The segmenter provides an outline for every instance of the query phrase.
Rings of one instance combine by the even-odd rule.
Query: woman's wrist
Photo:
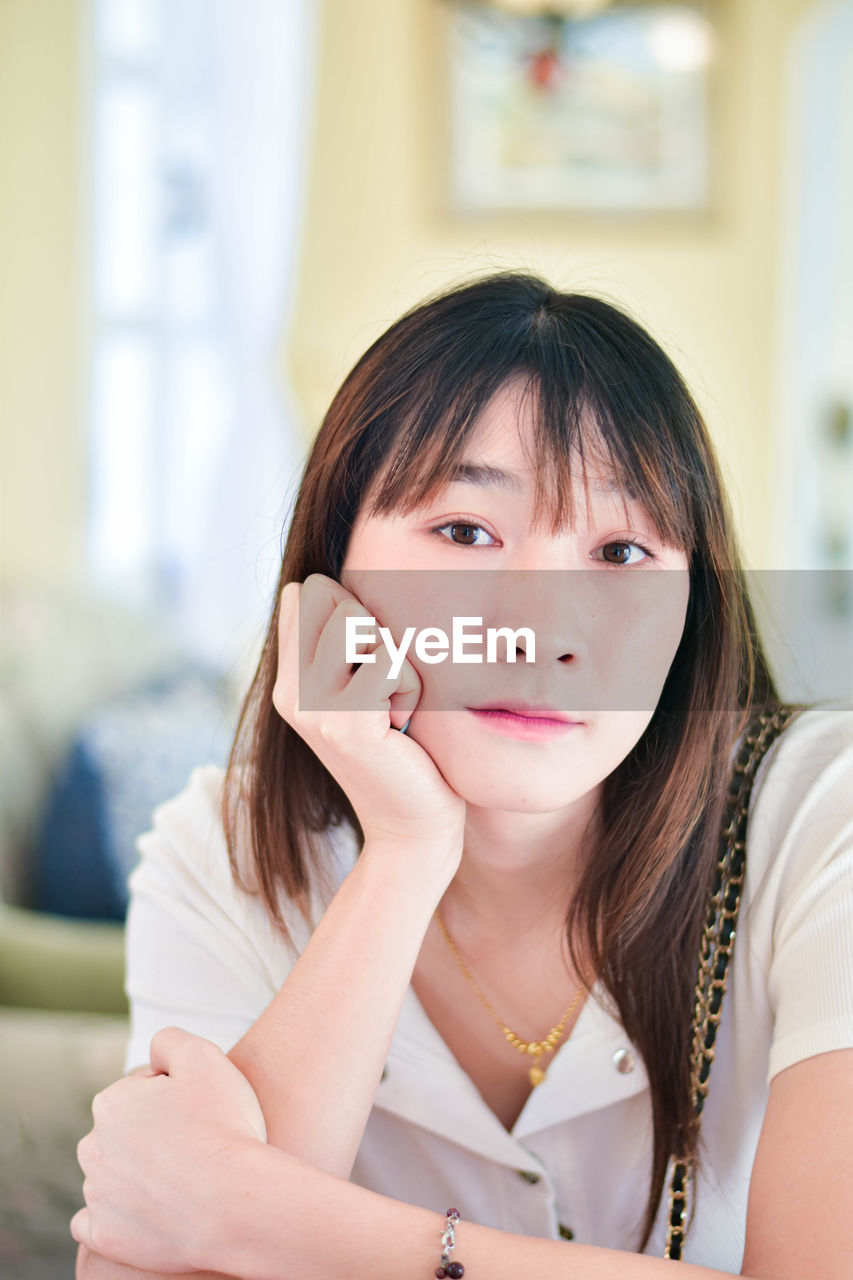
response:
[[[280,1161],[291,1159],[284,1152],[265,1143],[247,1140],[224,1153],[214,1172],[212,1185],[206,1189],[205,1206],[199,1221],[187,1223],[192,1265],[199,1271],[238,1276],[243,1280],[252,1280],[268,1274],[269,1253],[278,1250],[279,1262],[288,1260],[279,1233],[274,1227],[275,1217],[269,1214],[265,1193],[267,1185],[281,1172]],[[286,1206],[282,1206],[281,1221],[286,1221]]]
[[[277,1280],[284,1275],[311,1275],[305,1264],[312,1252],[323,1253],[323,1236],[330,1222],[337,1222],[336,1208],[324,1193],[323,1182],[331,1195],[338,1187],[345,1194],[351,1185],[277,1148],[257,1142],[247,1143],[229,1154],[204,1232],[199,1238],[199,1250],[193,1264],[203,1271],[209,1269],[245,1280]],[[328,1214],[319,1208],[328,1203]]]
[[[381,868],[382,874],[391,878],[391,884],[396,878],[402,887],[417,885],[422,891],[434,893],[437,905],[457,871],[461,859],[463,843],[462,834],[441,834],[421,837],[396,837],[389,835],[372,835],[366,839],[359,856],[359,863]]]
[[[433,1275],[441,1254],[441,1235],[447,1223],[443,1214],[388,1199],[318,1169],[278,1149],[256,1142],[234,1151],[216,1204],[211,1203],[211,1227],[193,1265],[250,1280],[278,1280],[285,1275],[369,1275],[374,1267],[378,1276],[402,1275],[410,1265],[416,1274]]]

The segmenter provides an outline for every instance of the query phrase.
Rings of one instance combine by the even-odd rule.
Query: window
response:
[[[215,137],[215,96],[212,74],[210,6],[199,0],[168,5],[159,0],[97,0],[95,7],[94,151],[91,412],[91,501],[90,554],[94,576],[102,586],[140,603],[168,606],[181,593],[184,568],[194,560],[205,523],[204,506],[227,432],[233,380],[223,318],[223,295],[217,265],[212,190]]]

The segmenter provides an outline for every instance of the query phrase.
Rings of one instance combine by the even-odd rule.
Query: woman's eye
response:
[[[441,534],[456,545],[463,546],[494,545],[495,539],[482,526],[463,522],[452,522],[435,528],[434,532]]]
[[[645,559],[654,559],[651,553],[637,543],[630,541],[614,541],[606,544],[600,548],[600,557],[604,562],[614,565],[624,566],[642,563]]]

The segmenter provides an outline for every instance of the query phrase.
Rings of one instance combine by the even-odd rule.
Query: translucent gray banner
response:
[[[714,616],[699,618],[689,606],[690,576],[684,571],[603,567],[591,570],[512,571],[508,570],[350,571],[345,578],[346,607],[335,612],[331,594],[324,609],[300,610],[300,707],[312,711],[340,708],[371,710],[402,686],[411,688],[413,667],[421,686],[417,711],[466,709],[485,716],[505,712],[522,718],[565,721],[598,711],[651,711],[656,705],[686,630],[717,629]],[[765,649],[783,697],[793,701],[853,703],[853,570],[755,571],[746,577]]]

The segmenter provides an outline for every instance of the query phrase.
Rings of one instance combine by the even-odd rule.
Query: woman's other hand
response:
[[[93,1103],[94,1128],[78,1145],[78,1158],[85,1177],[83,1188],[86,1205],[71,1221],[71,1234],[77,1242],[98,1255],[152,1272],[181,1273],[214,1266],[218,1251],[215,1235],[218,1221],[217,1205],[225,1205],[232,1194],[234,1168],[243,1153],[266,1141],[264,1118],[258,1100],[247,1079],[214,1043],[172,1027],[159,1032],[151,1042],[151,1072],[125,1077],[96,1096]]]
[[[357,598],[330,577],[312,573],[303,584],[289,582],[282,591],[279,618],[279,664],[273,699],[279,714],[299,733],[344,789],[363,827],[366,848],[391,845],[396,851],[412,846],[446,850],[454,872],[462,850],[466,803],[445,780],[430,756],[419,744],[399,731],[417,706],[421,690],[419,674],[407,659],[396,678],[389,678],[391,659],[384,645],[373,646],[374,662],[362,662],[354,671],[346,659],[346,618],[372,616]]]

